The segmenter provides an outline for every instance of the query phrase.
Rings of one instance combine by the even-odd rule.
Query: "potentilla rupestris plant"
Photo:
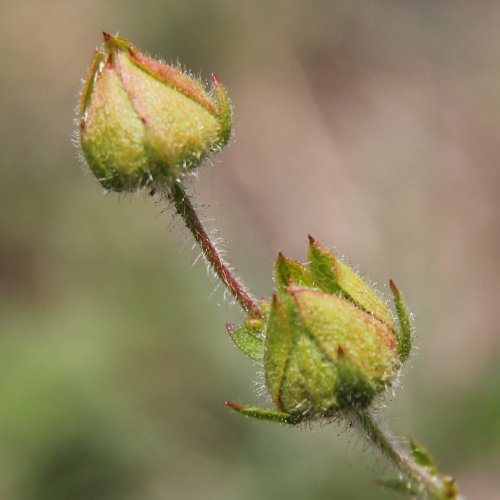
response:
[[[229,401],[225,404],[245,416],[292,425],[302,422],[333,419],[355,424],[360,431],[400,472],[399,478],[380,481],[385,487],[411,495],[436,499],[459,499],[457,483],[452,478],[439,473],[430,454],[414,439],[407,440],[404,447],[382,428],[374,414],[379,396],[395,384],[402,365],[409,358],[412,342],[412,329],[409,314],[401,293],[391,279],[390,283],[398,322],[381,296],[335,255],[310,237],[307,264],[303,265],[279,254],[273,271],[277,290],[268,301],[256,301],[233,270],[224,260],[204,228],[183,186],[184,177],[207,157],[223,148],[231,140],[232,108],[226,91],[218,78],[212,75],[212,87],[209,91],[200,81],[178,67],[168,65],[145,56],[124,39],[104,34],[104,48],[96,52],[81,96],[79,133],[82,151],[91,171],[107,191],[130,192],[146,188],[161,192],[171,202],[200,247],[207,262],[225,285],[246,314],[242,325],[226,325],[233,341],[244,353],[264,369],[265,383],[276,408],[263,409]]]

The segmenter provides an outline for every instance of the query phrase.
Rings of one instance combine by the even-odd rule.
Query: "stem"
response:
[[[352,414],[355,420],[371,442],[379,451],[384,456],[409,479],[414,481],[417,484],[433,499],[459,499],[455,481],[450,477],[445,477],[438,475],[433,475],[424,467],[420,465],[404,450],[397,445],[393,436],[381,427],[369,410],[361,410]]]
[[[192,234],[194,238],[199,245],[206,259],[216,274],[221,280],[244,310],[251,316],[255,318],[262,318],[262,313],[259,307],[252,297],[248,293],[241,280],[224,260],[208,235],[193,206],[186,192],[180,182],[175,182],[172,186],[168,196],[173,202],[177,212],[182,218],[186,226]]]

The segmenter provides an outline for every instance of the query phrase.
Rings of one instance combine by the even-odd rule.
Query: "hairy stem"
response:
[[[354,420],[359,426],[363,434],[367,436],[369,440],[388,461],[403,473],[403,475],[417,484],[423,492],[427,493],[428,497],[436,500],[455,499],[459,499],[455,481],[450,477],[431,474],[428,469],[418,464],[410,454],[399,446],[392,435],[380,426],[369,410],[361,410],[353,413]]]
[[[220,253],[212,242],[197,214],[186,192],[180,182],[175,182],[171,188],[168,196],[173,202],[177,212],[182,218],[186,226],[192,234],[194,238],[199,245],[206,259],[216,274],[221,280],[244,310],[251,316],[255,318],[262,318],[262,313],[258,305],[247,291],[241,280],[223,259]]]

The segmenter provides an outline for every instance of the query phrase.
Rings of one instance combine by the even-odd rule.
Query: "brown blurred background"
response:
[[[500,439],[499,218],[500,200],[500,3],[495,1],[375,0],[140,1],[0,0],[1,79],[0,266],[0,498],[19,500],[302,499],[356,499],[397,498],[375,487],[374,479],[389,474],[358,437],[333,425],[295,430],[249,421],[223,408],[225,398],[263,404],[255,368],[230,343],[223,324],[242,317],[207,280],[204,263],[192,264],[197,254],[182,226],[145,195],[105,196],[95,180],[81,169],[71,137],[79,88],[102,30],[121,34],[147,53],[183,63],[206,79],[214,70],[228,87],[235,107],[235,137],[232,146],[202,171],[193,186],[206,217],[215,217],[233,262],[259,296],[272,293],[271,267],[278,250],[304,261],[308,233],[347,257],[387,295],[386,281],[391,276],[404,291],[417,320],[416,350],[395,397],[388,398],[387,423],[400,433],[412,433],[433,451],[442,470],[456,475],[468,499],[493,500],[499,498]]]

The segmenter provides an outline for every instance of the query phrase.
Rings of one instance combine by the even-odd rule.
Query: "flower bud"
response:
[[[104,34],[104,51],[98,50],[94,58],[82,94],[80,108],[80,140],[83,152],[91,170],[105,188],[117,191],[129,191],[152,184],[171,183],[182,174],[198,166],[206,156],[220,150],[229,140],[231,132],[231,105],[225,89],[215,75],[212,76],[213,89],[210,95],[198,81],[178,68],[164,64],[144,56],[128,42],[123,39]]]
[[[343,297],[313,289],[290,286],[280,297],[274,296],[267,326],[264,359],[265,382],[278,409],[309,419],[332,416],[340,410],[367,407],[376,394],[384,390],[392,380],[396,363],[396,340],[392,331],[380,321]]]
[[[229,406],[245,415],[288,423],[332,417],[342,411],[357,410],[368,407],[375,397],[391,385],[401,364],[407,357],[411,344],[411,332],[406,310],[400,292],[391,284],[400,315],[402,332],[398,334],[393,322],[392,314],[380,296],[348,266],[336,258],[334,254],[310,238],[307,268],[279,254],[275,267],[275,275],[278,291],[273,297],[270,309],[261,328],[251,328],[248,324],[238,329],[232,324],[232,336],[239,348],[253,359],[263,363],[265,382],[278,411],[268,411],[230,402]]]

